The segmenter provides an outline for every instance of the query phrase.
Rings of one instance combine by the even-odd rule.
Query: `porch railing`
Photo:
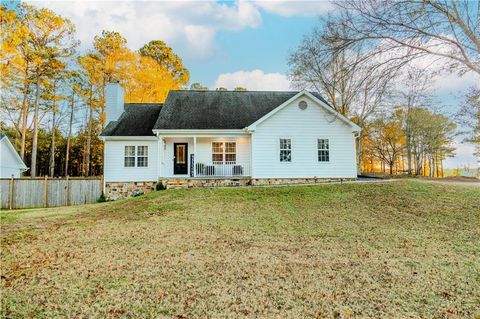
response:
[[[212,162],[208,163],[195,163],[195,177],[240,177],[250,176],[250,163],[226,162]]]

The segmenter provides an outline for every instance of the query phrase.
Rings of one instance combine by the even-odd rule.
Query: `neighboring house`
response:
[[[12,176],[15,178],[19,178],[22,172],[26,171],[28,169],[18,154],[14,147],[11,143],[6,135],[0,134],[0,178],[11,178]]]
[[[335,179],[356,179],[356,137],[361,128],[331,108],[320,95],[304,91],[299,92],[229,91],[170,91],[164,104],[124,104],[123,91],[118,83],[106,85],[106,118],[108,125],[100,136],[105,141],[104,158],[104,177],[106,194],[110,197],[124,196],[134,191],[149,191],[159,179],[168,187],[218,186],[283,183],[304,183]]]

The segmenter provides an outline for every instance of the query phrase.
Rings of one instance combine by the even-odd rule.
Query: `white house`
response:
[[[298,92],[234,91],[170,91],[164,104],[124,104],[123,92],[118,82],[106,86],[106,117],[108,125],[100,136],[105,141],[104,158],[104,178],[107,197],[126,196],[134,190],[148,191],[160,180],[169,187],[180,187],[285,183],[304,183],[335,179],[356,179],[356,136],[360,130],[358,126],[337,112],[318,94],[305,91]]]
[[[26,171],[28,169],[18,154],[6,135],[0,134],[0,178],[10,178],[12,177],[16,178],[20,177],[22,172]]]

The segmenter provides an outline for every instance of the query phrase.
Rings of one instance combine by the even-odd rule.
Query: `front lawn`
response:
[[[314,318],[372,317],[379,318],[475,318],[480,316],[480,188],[404,180],[384,183],[278,187],[179,190],[158,192],[125,201],[92,205],[11,212],[1,211],[1,318],[237,318],[241,317]]]

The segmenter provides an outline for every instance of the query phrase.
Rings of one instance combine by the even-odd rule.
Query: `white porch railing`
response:
[[[195,163],[195,177],[241,177],[250,176],[250,163],[225,162],[211,162],[209,163]]]

